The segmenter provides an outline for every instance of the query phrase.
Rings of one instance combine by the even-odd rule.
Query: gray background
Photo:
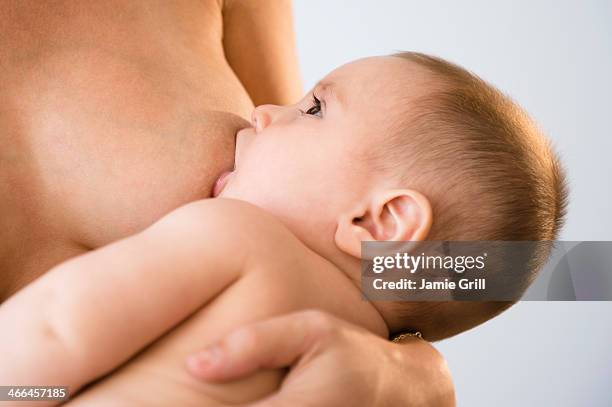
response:
[[[612,1],[403,1],[295,0],[294,8],[300,64],[306,90],[336,66],[357,58],[406,50],[420,51],[440,56],[464,66],[496,85],[525,107],[555,143],[568,171],[571,191],[568,218],[561,238],[567,240],[612,240],[612,223],[608,210],[612,205],[612,161],[609,157],[612,141],[609,122],[612,118]],[[459,406],[612,406],[612,302],[540,303],[519,303],[497,318],[473,330],[437,344],[447,359],[454,376]]]

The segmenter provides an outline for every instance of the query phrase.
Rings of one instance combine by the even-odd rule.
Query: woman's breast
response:
[[[220,110],[248,117],[252,105],[247,94],[225,59],[222,40],[223,34],[222,12],[218,0],[199,0],[164,2],[127,2],[118,0],[80,3],[58,1],[53,3],[23,0],[0,5],[0,45],[3,51],[0,67],[2,88],[16,88],[26,80],[34,86],[43,86],[52,79],[62,88],[82,87],[94,82],[102,82],[117,97],[113,103],[126,107],[133,101],[146,105],[149,99],[163,94],[171,111],[173,102],[184,107],[190,105],[205,110]],[[70,79],[74,74],[81,80],[77,83]]]
[[[247,93],[225,59],[222,44],[222,17],[217,0],[162,2],[49,2],[29,1],[3,3],[0,7],[0,44],[3,56],[0,60],[0,140],[19,149],[12,154],[22,162],[0,171],[8,177],[19,177],[20,190],[13,193],[42,203],[32,208],[28,218],[43,218],[45,226],[87,247],[97,247],[140,230],[174,208],[191,201],[208,197],[216,176],[233,165],[235,132],[247,124],[253,105]]]

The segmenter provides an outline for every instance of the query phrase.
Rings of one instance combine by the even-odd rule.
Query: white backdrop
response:
[[[526,108],[555,143],[567,168],[571,190],[568,220],[561,237],[566,240],[612,240],[612,221],[610,215],[612,204],[612,158],[612,134],[609,123],[612,115],[612,1],[441,1],[295,0],[294,8],[300,64],[306,90],[334,67],[357,58],[409,50],[437,55],[466,67],[503,90]],[[520,303],[501,316],[471,331],[437,344],[449,362],[455,380],[459,406],[612,406],[612,303],[559,303]]]

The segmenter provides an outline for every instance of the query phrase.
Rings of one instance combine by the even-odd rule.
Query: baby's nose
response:
[[[269,105],[261,105],[255,108],[253,111],[251,119],[251,123],[254,128],[258,132],[264,129],[271,124],[274,120],[278,113],[281,108],[280,106],[273,105],[267,104]]]

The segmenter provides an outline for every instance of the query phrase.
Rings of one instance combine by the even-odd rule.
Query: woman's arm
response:
[[[232,380],[249,374],[260,369],[290,367],[289,372],[278,392],[250,407],[286,407],[300,405],[313,405],[328,407],[344,405],[377,406],[452,407],[455,403],[453,383],[444,359],[428,342],[417,338],[406,338],[402,344],[394,344],[358,327],[319,311],[305,311],[275,318],[240,328],[219,343],[187,360],[187,367],[193,375],[203,380],[214,381]]]
[[[302,91],[295,46],[291,0],[223,0],[223,43],[226,57],[230,65],[246,89],[255,105],[268,104],[284,105],[297,102],[302,95]]]

